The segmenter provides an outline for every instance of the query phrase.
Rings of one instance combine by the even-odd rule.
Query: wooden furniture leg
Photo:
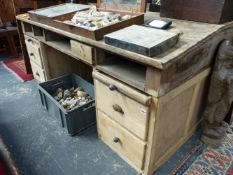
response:
[[[16,58],[17,56],[17,52],[14,40],[14,35],[10,33],[8,33],[7,36],[7,40],[9,48],[10,53],[12,57]]]
[[[37,2],[38,1],[34,0],[33,0],[32,4],[33,2],[32,6],[34,10],[38,8]]]
[[[6,42],[6,38],[2,36],[0,36],[1,44],[7,43]],[[6,52],[8,50],[5,48],[0,48],[0,54],[2,52]]]
[[[17,20],[18,31],[20,43],[21,46],[22,56],[24,60],[26,71],[27,74],[31,74],[32,72],[32,70],[29,57],[26,46],[24,36],[22,29],[21,23],[18,21]]]
[[[232,124],[233,122],[233,103],[232,101],[231,107],[226,117],[225,118],[225,122],[230,123],[228,124]]]

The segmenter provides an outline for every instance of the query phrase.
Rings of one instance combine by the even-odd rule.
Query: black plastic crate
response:
[[[93,85],[83,79],[77,75],[73,74],[69,75],[67,75],[57,78],[48,81],[40,84],[39,85],[38,87],[41,99],[42,105],[46,108],[49,113],[57,118],[61,123],[62,127],[63,127],[67,128],[68,132],[70,135],[74,135],[82,131],[95,124],[96,122],[95,100],[94,99],[94,90]],[[72,87],[81,87],[91,96],[93,100],[90,101],[82,106],[80,106],[68,111],[68,110],[64,109],[62,105],[54,99],[53,95],[57,90],[59,88],[67,89]]]

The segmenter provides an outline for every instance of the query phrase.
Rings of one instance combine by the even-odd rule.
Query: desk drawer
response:
[[[33,62],[31,60],[31,65],[34,78],[39,82],[41,83],[42,82],[46,81],[45,74],[44,70],[42,69],[37,65]]]
[[[93,64],[94,62],[96,52],[95,48],[92,47],[81,43],[73,40],[70,41],[71,45],[71,49],[72,51],[75,55],[76,56],[80,59],[90,64]]]
[[[150,98],[139,92],[123,84],[100,73],[97,72],[93,74],[95,78],[95,88],[97,103],[97,108],[105,113],[109,116],[115,121],[130,131],[141,139],[146,140],[148,121],[150,109],[148,105]],[[116,87],[116,90],[111,90],[111,86]]]
[[[123,158],[127,160],[133,166],[138,169],[142,169],[144,160],[144,156],[146,144],[144,142],[137,138],[132,134],[120,126],[120,125],[113,121],[103,113],[99,111],[98,112],[98,119],[97,117],[98,123],[98,129],[100,138]]]
[[[25,41],[27,48],[30,60],[31,60],[36,63],[36,64],[42,68],[43,68],[42,60],[41,56],[40,45],[39,41],[36,40],[30,37],[26,36],[25,37]]]

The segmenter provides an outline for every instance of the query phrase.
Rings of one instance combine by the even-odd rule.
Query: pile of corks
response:
[[[92,100],[92,98],[87,92],[86,93],[82,87],[75,88],[73,87],[69,89],[66,89],[58,88],[55,94],[54,95],[55,100],[59,102],[66,110],[71,110],[78,106],[81,106],[87,103]]]

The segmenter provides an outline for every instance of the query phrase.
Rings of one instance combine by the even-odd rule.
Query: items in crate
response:
[[[94,90],[93,85],[88,82],[75,74],[65,75],[39,84],[38,88],[42,104],[46,109],[52,116],[56,117],[57,120],[61,122],[61,126],[67,128],[69,134],[74,135],[92,126],[96,123],[96,119],[94,94]],[[59,103],[54,97],[59,94],[62,100],[65,95],[68,99],[68,95],[73,93],[69,90],[76,91],[78,92],[74,96],[82,96],[86,98],[91,99],[81,106],[77,106],[70,110],[66,109],[61,105]],[[63,91],[64,94],[59,93]],[[75,88],[69,88],[74,86]],[[76,87],[80,88],[78,89]]]
[[[103,11],[97,11],[97,7],[93,6],[88,10],[90,11],[81,11],[76,13],[71,20],[65,20],[64,23],[77,26],[80,27],[93,31],[119,22],[130,19],[131,17],[131,15],[122,15],[118,13]]]
[[[82,87],[75,88],[73,87],[69,89],[66,89],[58,88],[55,94],[54,95],[55,100],[56,100],[67,110],[71,110],[75,108],[76,107],[82,106],[82,105],[86,104],[92,100],[93,100],[91,96],[86,92],[84,90]]]

